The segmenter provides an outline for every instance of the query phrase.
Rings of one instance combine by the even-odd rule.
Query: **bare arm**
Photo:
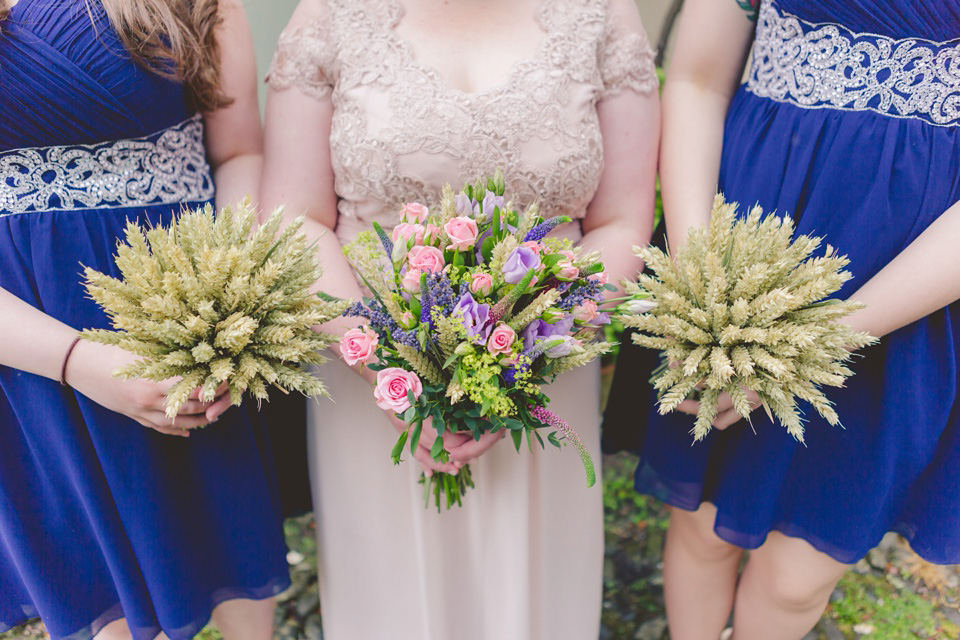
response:
[[[266,115],[265,160],[261,186],[263,211],[268,212],[282,206],[286,218],[291,221],[302,215],[305,219],[304,231],[311,242],[316,241],[322,261],[323,275],[314,288],[340,298],[361,300],[362,294],[351,267],[342,254],[342,248],[334,232],[337,222],[337,202],[329,145],[333,107],[330,97],[317,98],[294,86],[278,90],[271,87],[268,96]],[[320,16],[320,3],[313,0],[302,0],[292,18],[287,30],[307,25]],[[341,318],[325,325],[324,330],[339,335],[360,323],[354,319]]]
[[[205,115],[207,156],[212,165],[217,192],[217,206],[222,207],[250,196],[256,202],[262,163],[262,131],[257,98],[257,71],[251,34],[245,11],[240,0],[222,0],[221,5],[222,22],[218,29],[218,40],[221,50],[221,80],[224,92],[233,102],[226,107]]]
[[[323,265],[323,275],[313,288],[337,297],[360,300],[362,293],[351,267],[342,254],[342,248],[334,232],[337,222],[337,202],[329,144],[332,117],[334,108],[329,96],[320,98],[306,93],[298,86],[278,90],[271,87],[267,103],[264,170],[261,185],[261,203],[265,212],[284,206],[284,214],[288,221],[304,215],[305,221],[303,230],[311,242],[316,241]],[[430,448],[437,434],[425,424],[423,438],[415,456],[428,475],[436,471],[455,473],[459,470],[453,463],[443,464],[435,462],[430,454]],[[321,16],[322,4],[317,0],[301,0],[287,29],[304,26]],[[324,325],[322,330],[339,335],[362,323],[358,318],[339,318]],[[358,365],[352,369],[372,385],[376,375],[366,367]],[[388,411],[387,416],[399,432],[407,427]],[[446,435],[448,446],[462,443],[467,437]]]
[[[960,238],[960,203],[956,203],[944,213],[892,261],[862,286],[851,298],[865,304],[865,308],[849,317],[846,321],[857,329],[881,337],[922,318],[960,299],[960,252],[956,249]]]
[[[665,85],[663,99],[663,124],[660,167],[662,193],[670,248],[675,248],[685,243],[689,227],[707,225],[717,187],[726,114],[731,100],[738,86],[752,39],[753,25],[733,0],[687,0],[679,21],[676,49]]]
[[[656,193],[656,175],[659,135],[659,97],[655,94],[641,95],[629,90],[598,103],[598,110],[604,142],[604,168],[599,188],[582,223],[585,234],[581,244],[587,249],[601,251],[610,283],[617,284],[624,279],[634,279],[643,263],[633,255],[632,246],[649,244],[653,228]]]

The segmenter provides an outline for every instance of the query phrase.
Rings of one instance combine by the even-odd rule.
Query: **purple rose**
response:
[[[611,324],[611,320],[609,314],[600,311],[592,323],[593,325],[598,327]]]
[[[460,192],[455,197],[455,204],[458,215],[471,215],[476,216],[481,213],[481,207],[479,203],[471,199],[466,193]],[[497,196],[492,192],[488,191],[484,197],[482,210],[488,221],[492,219],[494,208],[499,207],[503,212],[506,202],[504,196]]]
[[[452,315],[460,314],[463,318],[464,324],[468,334],[473,339],[482,338],[483,343],[487,340],[493,325],[489,320],[489,314],[490,306],[487,304],[478,304],[473,297],[470,292],[465,292],[452,310]]]
[[[568,315],[554,324],[548,323],[541,319],[534,320],[526,327],[522,333],[524,344],[524,350],[530,349],[535,344],[542,339],[568,335],[571,332],[574,322],[572,315]]]
[[[493,213],[495,208],[498,207],[503,211],[505,206],[505,196],[496,196],[493,192],[487,191],[483,203],[483,211],[488,217],[488,219],[492,219]]]
[[[507,259],[502,270],[505,282],[512,284],[516,284],[523,280],[530,270],[538,268],[541,264],[540,256],[535,252],[527,247],[521,246],[514,250]]]

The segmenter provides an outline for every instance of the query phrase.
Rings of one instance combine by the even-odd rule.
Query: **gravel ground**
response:
[[[803,640],[851,640],[862,638],[881,640],[955,640],[960,638],[960,567],[939,567],[923,563],[896,535],[890,535],[845,577],[831,598],[831,604],[816,630]],[[627,455],[605,458],[606,561],[603,624],[599,640],[669,640],[663,606],[661,554],[667,519],[665,509],[653,500],[633,493],[631,480],[632,462]],[[277,613],[277,638],[281,640],[322,640],[315,562],[314,526],[310,516],[286,522],[293,587],[281,597]],[[42,625],[37,622],[0,635],[0,640],[39,640],[47,637]],[[210,628],[201,635],[202,640],[219,640],[219,634]]]

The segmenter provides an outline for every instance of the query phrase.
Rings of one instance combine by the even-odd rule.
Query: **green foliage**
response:
[[[934,607],[930,602],[907,590],[897,590],[884,577],[872,574],[862,575],[850,573],[840,581],[839,588],[844,597],[830,605],[829,613],[845,633],[853,634],[855,625],[868,624],[875,628],[871,636],[888,640],[914,640],[919,639],[956,637],[958,636],[938,633],[938,623]],[[943,621],[947,625],[953,626],[949,622]]]

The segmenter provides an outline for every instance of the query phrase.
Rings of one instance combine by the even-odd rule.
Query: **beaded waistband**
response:
[[[108,142],[95,145],[74,145],[18,149],[0,153],[0,216],[38,212],[131,207],[206,201],[214,196],[215,189],[205,154],[203,120],[197,115],[181,123],[146,137]]]
[[[936,42],[913,38],[897,39],[875,34],[853,32],[840,25],[809,23],[779,10],[774,0],[764,0],[760,9],[747,90],[758,96],[807,108],[827,108],[858,111],[872,111],[894,117],[919,119],[939,126],[957,126],[960,122],[960,39],[946,42]]]

